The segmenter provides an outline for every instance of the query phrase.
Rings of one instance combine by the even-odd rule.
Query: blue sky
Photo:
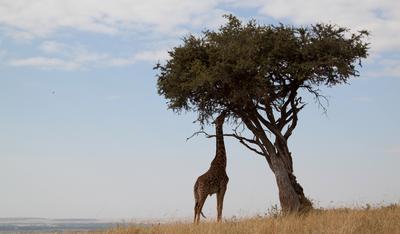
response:
[[[399,93],[400,81],[400,25],[399,2],[394,0],[378,1],[340,1],[216,0],[129,1],[125,0],[101,1],[0,0],[0,152],[0,182],[1,186],[0,217],[17,217],[145,219],[191,218],[193,207],[192,189],[195,179],[207,169],[214,155],[214,141],[200,136],[187,142],[186,138],[199,128],[191,122],[196,118],[192,113],[177,115],[166,109],[165,99],[157,95],[155,73],[152,68],[156,62],[168,59],[167,51],[180,43],[183,36],[191,32],[197,35],[206,28],[215,29],[224,22],[221,14],[232,13],[244,20],[252,17],[265,24],[281,22],[286,24],[305,25],[318,22],[335,23],[355,30],[366,29],[370,31],[371,53],[361,69],[361,76],[351,81],[349,85],[322,89],[330,99],[327,116],[309,96],[308,104],[301,114],[299,124],[290,142],[296,174],[306,193],[318,205],[326,207],[333,206],[388,203],[400,201],[399,171],[400,157]],[[224,211],[227,217],[261,214],[278,201],[276,182],[264,159],[243,148],[237,141],[227,139],[229,186],[225,200]],[[204,213],[211,218],[215,213],[215,197],[207,201]]]

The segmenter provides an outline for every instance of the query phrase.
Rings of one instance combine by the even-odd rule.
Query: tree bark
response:
[[[291,169],[293,165],[286,165],[282,159],[282,155],[275,155],[270,157],[271,165],[270,165],[272,170],[275,175],[276,180],[279,192],[279,197],[282,210],[285,213],[302,212],[306,212],[312,208],[312,204],[309,199],[305,197],[302,186],[298,182]],[[290,154],[285,156],[287,156],[291,158]]]
[[[271,158],[272,169],[275,176],[279,192],[279,197],[282,210],[284,213],[291,212],[296,212],[300,210],[300,202],[298,198],[297,194],[292,184],[287,171],[282,161],[279,157],[275,156]]]

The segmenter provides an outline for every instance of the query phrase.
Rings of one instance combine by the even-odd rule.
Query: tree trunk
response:
[[[249,129],[254,135],[256,140],[255,141],[260,148],[259,154],[264,155],[270,167],[275,175],[279,192],[279,197],[282,210],[285,213],[305,212],[312,209],[312,203],[305,197],[302,186],[297,181],[293,173],[293,163],[290,151],[287,145],[287,138],[279,132],[280,130],[274,127],[270,127],[274,132],[276,139],[274,145],[266,135],[263,126],[259,121],[256,114],[250,116],[253,118],[249,118],[244,114],[242,114],[241,118]],[[261,122],[267,124],[269,123],[265,120]],[[248,111],[246,115],[250,115]],[[255,140],[247,140],[251,142]]]
[[[312,203],[304,196],[303,189],[297,181],[291,169],[293,165],[286,165],[282,159],[282,155],[275,155],[270,157],[271,167],[275,175],[279,192],[279,197],[282,210],[284,213],[301,212],[309,211],[312,207]],[[290,155],[284,155],[290,157]]]

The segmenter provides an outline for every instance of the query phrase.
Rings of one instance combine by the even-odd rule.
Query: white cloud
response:
[[[8,65],[16,67],[30,67],[42,69],[72,70],[85,70],[98,67],[110,67],[117,66],[119,67],[132,65],[140,61],[155,63],[158,61],[165,61],[168,57],[167,49],[143,51],[140,51],[130,56],[120,57],[107,53],[102,53],[90,51],[84,46],[79,44],[71,45],[54,41],[46,41],[39,45],[39,49],[44,52],[47,56],[37,56],[22,58],[8,58]],[[1,49],[0,51],[0,58],[1,56]]]
[[[246,1],[230,0],[231,4],[240,7],[249,7],[258,8],[259,14],[267,16],[286,22],[292,22],[296,24],[308,24],[318,22],[332,23],[348,27],[354,30],[366,29],[370,31],[372,35],[371,40],[372,45],[372,50],[381,51],[400,50],[400,29],[400,15],[397,10],[400,9],[400,1],[396,0],[387,0],[383,1],[369,0],[364,1],[354,0],[338,0],[334,1],[330,0],[250,0]]]
[[[371,78],[390,77],[396,78],[400,78],[400,58],[396,58],[396,57],[392,58],[387,56],[381,55],[377,54],[379,55],[374,56],[370,59],[368,61],[366,64],[369,66],[375,66],[375,69],[370,69],[363,77]]]
[[[167,51],[168,50],[157,50],[155,51],[143,51],[138,53],[134,56],[135,60],[140,61],[147,61],[154,62],[152,61],[162,60],[160,61],[166,60],[170,57]]]
[[[381,75],[400,78],[400,59],[383,59],[380,63],[384,69],[381,71]]]
[[[251,0],[244,1],[234,0],[149,0],[145,1],[137,0],[70,0],[66,1],[44,0],[14,0],[12,1],[0,1],[0,23],[11,36],[25,39],[48,36],[59,29],[68,28],[99,33],[112,34],[129,31],[142,32],[153,31],[165,33],[181,34],[191,27],[215,27],[222,23],[221,15],[226,12],[218,8],[232,6],[240,8],[256,8],[260,14],[284,21],[290,21],[297,24],[306,24],[318,22],[329,22],[347,26],[354,30],[365,29],[370,30],[372,34],[372,49],[379,51],[400,50],[400,15],[398,11],[400,7],[400,0],[387,0],[383,1],[369,0],[364,1],[352,0]]]
[[[45,41],[39,45],[39,49],[44,52],[47,56],[36,56],[21,58],[16,58],[8,59],[8,65],[19,67],[31,67],[43,69],[73,70],[84,69],[88,69],[92,67],[98,66],[102,64],[107,64],[107,61],[112,58],[109,54],[103,53],[94,52],[90,51],[83,46],[79,44],[73,45],[69,45],[62,43],[54,41]]]
[[[63,51],[69,47],[66,44],[57,42],[55,41],[44,41],[40,46],[40,48],[43,52],[48,53],[55,53]]]
[[[221,17],[215,12],[220,12],[216,8],[218,0],[171,0],[167,1],[161,0],[150,0],[146,1],[136,0],[70,0],[66,1],[44,0],[14,0],[12,1],[0,1],[0,24],[6,27],[10,35],[21,38],[44,37],[62,28],[68,28],[99,33],[113,34],[130,29],[139,29],[145,26],[145,30],[152,30],[167,33],[173,33],[185,25],[203,25],[203,22],[207,22],[211,21],[216,17]],[[197,19],[201,19],[200,23]]]
[[[98,64],[106,64],[110,66],[126,66],[139,61],[151,61],[164,60],[169,57],[165,51],[144,51],[131,56],[124,57],[112,56],[104,53],[90,52],[82,46],[76,45],[72,46],[57,42],[51,39],[61,29],[72,29],[103,34],[120,35],[127,33],[133,33],[143,36],[158,35],[149,39],[149,43],[155,44],[162,40],[168,40],[180,37],[194,28],[198,29],[215,28],[223,23],[222,14],[226,13],[222,8],[237,8],[239,15],[242,8],[254,8],[260,15],[274,18],[287,23],[304,24],[319,22],[333,23],[349,27],[353,30],[366,29],[371,32],[371,44],[372,56],[382,52],[400,53],[400,15],[398,11],[400,7],[400,0],[387,0],[383,1],[369,0],[364,1],[352,0],[251,0],[244,1],[234,0],[149,0],[145,1],[137,0],[70,0],[66,1],[48,0],[22,0],[0,1],[0,29],[7,35],[24,40],[38,38],[46,40],[40,46],[43,55],[34,55],[30,58],[20,59],[22,61],[43,61],[47,58],[53,64],[64,62],[75,64],[75,67],[86,67]],[[377,61],[383,66],[371,76],[381,76],[384,72],[392,76],[400,76],[400,60],[384,61]],[[158,45],[154,48],[163,48]]]
[[[130,57],[122,58],[113,58],[109,60],[109,65],[112,66],[125,66],[133,64],[140,61],[147,62],[156,63],[159,61],[161,62],[167,60],[169,57],[169,55],[166,48],[161,50],[157,50],[151,51],[152,50],[146,51],[141,51],[137,53]]]
[[[73,70],[79,68],[79,64],[77,64],[72,61],[67,61],[60,59],[56,58],[42,57],[30,57],[32,58],[17,59],[13,59],[9,61],[9,65],[17,67],[34,67],[44,69],[54,69]]]

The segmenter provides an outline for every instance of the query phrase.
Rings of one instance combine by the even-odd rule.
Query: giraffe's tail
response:
[[[203,213],[200,209],[200,213],[203,218],[207,218]],[[196,201],[195,206],[197,209],[199,204],[199,203]]]

